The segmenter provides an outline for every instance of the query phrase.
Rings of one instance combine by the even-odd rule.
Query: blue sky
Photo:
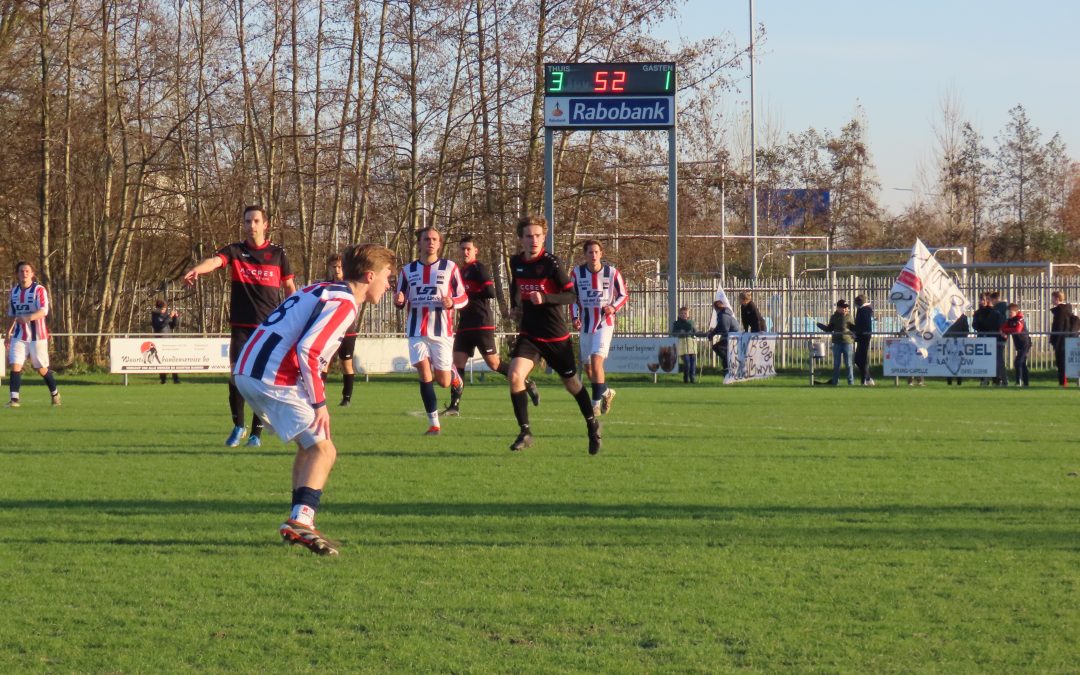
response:
[[[1042,131],[1044,142],[1060,131],[1071,157],[1080,159],[1080,49],[1076,34],[1080,26],[1080,4],[1071,0],[1028,0],[1024,2],[957,0],[882,2],[875,0],[755,0],[755,20],[766,28],[765,42],[759,46],[755,76],[759,127],[763,116],[784,132],[798,132],[810,127],[837,132],[861,104],[869,124],[869,141],[882,186],[881,202],[895,213],[913,198],[912,187],[921,185],[920,168],[930,169],[935,142],[932,126],[940,120],[941,100],[949,93],[958,101],[964,114],[991,146],[1006,124],[1008,109],[1023,103],[1033,124]],[[688,0],[678,19],[666,23],[658,37],[698,38],[729,33],[744,47],[749,37],[748,0]],[[738,92],[732,92],[731,108],[746,104],[749,90],[747,69]]]

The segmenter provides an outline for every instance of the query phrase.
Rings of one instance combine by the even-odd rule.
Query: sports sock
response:
[[[234,384],[230,381],[229,386],[229,403],[234,426],[242,426],[244,421],[244,399]]]
[[[9,378],[10,398],[16,400],[20,398],[20,394],[22,374],[21,370],[17,372],[12,371]]]
[[[437,410],[429,413],[427,415],[430,427],[440,427],[439,414]]]
[[[607,387],[606,383],[592,383],[592,400],[594,404],[598,404],[602,400],[603,394],[607,391]]]
[[[307,486],[293,489],[292,496],[292,509],[290,518],[306,525],[313,526],[316,513],[318,509],[322,493],[322,490],[316,490]]]
[[[251,425],[251,436],[256,437],[260,437],[264,427],[263,421],[258,415],[253,413]]]
[[[500,361],[499,366],[494,370],[508,379],[509,375],[509,366],[508,362],[504,361]]]
[[[343,378],[343,387],[342,394],[343,400],[351,400],[353,392],[356,374],[350,374],[346,373]]]
[[[593,410],[593,404],[584,386],[582,387],[574,397],[578,404],[583,417],[587,420],[594,417]]]
[[[426,411],[429,415],[438,410],[438,402],[433,380],[426,382],[420,382],[420,393]]]
[[[46,374],[42,377],[49,388],[51,396],[57,394],[57,385],[55,377],[55,373],[51,370],[48,370]]]
[[[525,390],[518,392],[511,392],[510,395],[516,419],[520,427],[526,427],[529,425],[528,406],[528,397]]]
[[[456,366],[452,365],[451,367],[452,377],[451,386],[459,387],[463,385],[463,379],[460,374]]]

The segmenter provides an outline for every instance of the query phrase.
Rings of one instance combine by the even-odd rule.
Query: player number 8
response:
[[[287,299],[265,319],[264,324],[268,326],[276,324],[283,319],[287,310],[299,302],[300,298],[297,296],[292,296]]]

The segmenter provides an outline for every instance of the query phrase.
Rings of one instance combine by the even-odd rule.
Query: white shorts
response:
[[[22,340],[11,340],[8,351],[8,362],[12,365],[22,365],[29,355],[32,364],[35,369],[48,368],[50,364],[48,350],[48,340],[36,340],[32,341]]]
[[[327,438],[323,435],[314,433],[310,428],[315,419],[314,409],[302,394],[300,386],[284,386],[272,385],[246,375],[235,375],[234,380],[237,388],[256,414],[286,443],[295,441],[306,449]]]
[[[429,359],[432,369],[450,372],[452,368],[453,337],[448,337],[408,337],[410,360],[411,364],[415,366],[425,359]]]
[[[580,333],[580,352],[582,363],[589,363],[591,355],[598,355],[603,358],[607,358],[610,345],[614,330],[614,326],[604,326],[591,333],[583,332]]]

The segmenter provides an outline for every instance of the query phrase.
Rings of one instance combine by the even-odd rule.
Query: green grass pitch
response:
[[[801,376],[725,388],[709,376],[698,386],[620,379],[600,456],[587,456],[585,429],[574,402],[555,381],[541,377],[542,405],[531,409],[537,444],[520,455],[506,449],[517,433],[505,384],[498,376],[466,389],[462,418],[444,419],[442,437],[425,438],[418,388],[411,377],[358,383],[353,407],[330,409],[340,455],[319,515],[319,527],[343,544],[341,557],[327,560],[281,543],[275,529],[287,514],[292,450],[269,435],[261,449],[222,447],[230,427],[223,379],[163,385],[148,377],[120,387],[116,377],[61,378],[64,406],[52,410],[44,387],[27,377],[22,409],[0,410],[0,469],[4,523],[0,545],[0,672],[627,672],[1076,672],[1080,660],[1080,451],[1076,439],[1080,393],[1043,382],[1028,390],[963,387],[806,387]],[[332,404],[340,386],[335,374],[329,388]]]

